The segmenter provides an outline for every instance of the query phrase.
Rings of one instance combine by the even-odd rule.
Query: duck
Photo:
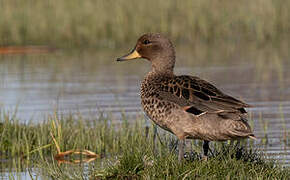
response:
[[[148,33],[143,35],[138,39],[136,44],[132,51],[124,56],[117,58],[117,61],[125,61],[137,59],[147,59],[151,64],[151,69],[142,81],[140,90],[141,102],[142,107],[146,115],[157,125],[163,129],[172,133],[178,138],[178,160],[181,161],[184,157],[184,145],[186,139],[194,139],[203,140],[203,158],[208,159],[209,145],[209,141],[215,141],[238,140],[248,138],[256,139],[250,126],[247,120],[247,113],[246,108],[253,107],[238,99],[226,94],[209,82],[198,77],[189,75],[175,75],[174,70],[176,57],[175,54],[175,49],[169,38],[159,33]]]

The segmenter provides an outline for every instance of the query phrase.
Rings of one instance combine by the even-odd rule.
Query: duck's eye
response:
[[[152,43],[147,39],[143,41],[143,45],[144,43],[146,45]]]

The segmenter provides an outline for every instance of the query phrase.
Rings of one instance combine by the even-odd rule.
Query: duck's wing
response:
[[[250,105],[243,102],[242,101],[225,94],[218,89],[213,85],[206,81],[194,76],[176,76],[173,78],[168,80],[161,83],[161,89],[159,93],[160,97],[167,100],[175,103],[183,107],[188,111],[193,111],[194,114],[200,112],[200,113],[207,112],[220,112],[218,113],[227,112],[237,112],[242,114],[247,112],[244,108],[251,107]]]

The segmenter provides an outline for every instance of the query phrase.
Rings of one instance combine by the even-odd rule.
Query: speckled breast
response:
[[[169,130],[168,125],[168,121],[170,118],[170,114],[172,107],[172,103],[169,102],[164,100],[159,96],[158,92],[159,92],[161,87],[162,87],[160,82],[157,80],[152,80],[151,78],[149,82],[145,77],[141,85],[141,104],[143,108],[144,111],[148,117],[158,125],[164,129]]]

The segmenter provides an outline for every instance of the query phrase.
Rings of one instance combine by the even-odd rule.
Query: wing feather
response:
[[[213,85],[206,81],[194,76],[187,76],[177,76],[167,81],[162,82],[161,89],[158,93],[160,97],[177,104],[183,107],[188,106],[192,106],[197,109],[203,112],[231,111],[236,111],[242,113],[246,113],[244,108],[251,107],[250,105],[243,102],[235,98],[225,94]]]

